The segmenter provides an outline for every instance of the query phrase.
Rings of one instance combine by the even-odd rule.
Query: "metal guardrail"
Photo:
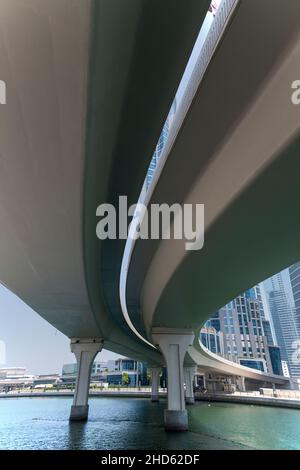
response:
[[[47,388],[43,389],[26,389],[14,390],[6,392],[0,392],[0,396],[13,395],[20,395],[24,394],[31,395],[45,394],[49,395],[54,394],[73,394],[75,389],[59,388]],[[151,394],[151,387],[108,387],[98,388],[90,387],[89,394],[97,394],[106,393],[104,394],[115,393],[125,394],[127,393],[142,394],[144,393]],[[158,393],[166,393],[168,389],[164,388],[160,388]]]

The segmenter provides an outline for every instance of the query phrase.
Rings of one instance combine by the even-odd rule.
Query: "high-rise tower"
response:
[[[240,364],[266,372],[273,373],[272,361],[270,356],[268,344],[270,340],[266,335],[264,331],[264,325],[267,321],[265,318],[262,300],[259,286],[256,286],[237,297],[222,308],[209,319],[205,327],[213,327],[218,331],[223,333],[224,356],[229,359]]]
[[[299,332],[297,325],[296,310],[288,294],[284,279],[284,273],[282,272],[273,276],[264,283],[267,294],[270,312],[272,318],[277,344],[280,347],[282,360],[287,362],[290,374],[293,377],[300,378],[300,362],[299,365],[295,359],[295,341],[299,339]]]

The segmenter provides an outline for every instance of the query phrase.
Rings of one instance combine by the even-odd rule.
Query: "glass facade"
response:
[[[156,168],[161,154],[164,146],[167,140],[169,129],[169,123],[168,118],[164,126],[154,153],[151,160],[148,170],[146,178],[146,188],[148,189],[149,186],[151,182]]]
[[[241,365],[257,370],[264,372],[266,372],[263,361],[251,359],[240,359],[239,361],[240,365]]]
[[[99,362],[94,362],[92,366],[91,375],[91,381],[98,382],[106,382],[110,385],[122,385],[122,377],[123,373],[128,374],[130,381],[129,385],[133,387],[139,385],[143,386],[148,385],[147,368],[147,364],[128,358],[120,358],[115,361]],[[75,382],[77,374],[77,363],[70,364],[65,364],[62,369],[62,378],[64,382]]]
[[[300,261],[290,267],[271,277],[259,285],[255,286],[233,300],[214,314],[204,325],[208,328],[213,328],[223,336],[224,356],[233,361],[247,364],[251,367],[257,368],[254,358],[258,360],[259,364],[263,363],[266,371],[278,375],[285,375],[300,379],[300,360],[297,350],[300,339]],[[207,336],[201,334],[200,339],[204,345],[214,352],[218,351],[218,346],[216,338],[209,341]]]
[[[73,363],[71,364],[64,364],[62,370],[62,375],[76,375],[77,373],[77,363]]]
[[[205,328],[201,330],[200,341],[212,351],[220,354],[218,340],[214,337],[212,338],[204,333],[206,329],[213,328],[220,333],[219,340],[221,339],[223,345],[221,354],[226,358],[235,362],[248,361],[248,367],[264,370],[269,373],[273,373],[272,362],[270,357],[268,344],[273,344],[272,333],[269,323],[266,319],[263,304],[260,288],[259,286],[255,286],[237,297],[215,313],[205,324]],[[267,328],[265,333],[264,326]]]
[[[208,349],[214,353],[222,355],[224,351],[222,334],[215,329],[216,328],[206,326],[206,327],[202,328],[200,334],[200,340],[203,345]]]
[[[289,268],[289,272],[292,291],[293,295],[295,310],[295,319],[298,335],[299,337],[300,335],[300,261]]]
[[[269,346],[274,345],[274,340],[271,328],[271,325],[269,320],[263,320],[262,323],[263,328],[265,336],[266,336],[267,340],[268,347]]]
[[[106,379],[109,385],[116,386],[122,386],[123,384],[123,373],[118,373],[120,374],[107,374],[107,375]],[[129,371],[128,376],[129,381],[128,386],[133,387],[139,386],[138,381],[137,382],[138,377],[136,373],[130,373]]]
[[[273,345],[269,345],[269,352],[271,360],[272,365],[273,373],[277,375],[283,375],[282,363],[281,359],[281,355],[280,348],[277,346]]]
[[[176,99],[174,99],[173,103],[168,116],[165,123],[156,147],[150,163],[146,177],[146,190],[147,190],[151,182],[159,160],[164,147],[168,137],[169,132],[176,110]]]
[[[284,281],[284,273],[278,273],[265,282],[266,286],[267,296],[270,312],[272,318],[277,344],[281,350],[281,359],[287,363],[291,377],[300,378],[300,365],[294,359],[295,348],[294,347],[294,342],[300,338],[297,326],[297,317],[296,310],[288,294],[287,288]],[[289,270],[291,277],[293,277],[294,291],[297,298],[296,285],[296,273],[298,269],[294,270],[292,266]]]
[[[119,359],[115,362],[116,366],[116,370],[121,371],[132,371],[137,370],[137,361],[130,359]]]

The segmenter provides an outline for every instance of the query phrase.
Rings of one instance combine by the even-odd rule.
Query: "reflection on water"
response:
[[[103,398],[90,398],[90,417],[88,422],[84,423],[75,422],[69,423],[68,419],[72,398],[22,398],[0,399],[0,449],[161,449],[234,449],[238,448],[279,449],[300,449],[300,411],[265,407],[218,403],[214,404],[200,403],[189,408],[190,431],[185,433],[165,433],[163,425],[163,410],[167,402],[163,400],[158,404],[139,398]]]
[[[68,438],[67,449],[84,449],[85,445],[84,440],[86,432],[87,422],[79,423],[81,422],[74,422],[74,421],[69,423],[68,434]]]

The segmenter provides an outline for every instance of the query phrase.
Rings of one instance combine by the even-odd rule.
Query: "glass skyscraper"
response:
[[[205,327],[202,328],[200,334],[200,339],[202,344],[208,349],[214,353],[222,355],[224,354],[223,337],[222,333],[211,326],[207,326],[209,325],[209,321],[208,321]]]
[[[268,344],[273,344],[272,332],[270,326],[265,317],[261,294],[259,286],[255,286],[233,300],[213,315],[205,325],[205,329],[202,329],[200,339],[202,340],[205,336],[203,333],[209,328],[215,328],[216,332],[221,332],[223,336],[224,357],[240,364],[270,373],[277,373],[273,369],[272,359],[270,355]],[[274,362],[275,369],[279,370],[278,364]],[[277,352],[273,351],[274,359]],[[264,328],[264,324],[267,330],[265,334]]]
[[[206,325],[215,329],[223,334],[224,356],[232,361],[279,375],[283,375],[283,369],[292,377],[300,379],[300,362],[296,342],[300,340],[300,262],[262,282],[262,291],[266,293],[265,300],[265,306],[269,312],[266,317],[260,286],[255,286],[236,298],[213,315]]]
[[[148,170],[146,178],[146,190],[147,190],[151,182],[159,160],[165,144],[167,140],[170,128],[176,111],[176,97],[174,100],[168,116],[165,123],[158,142],[151,160]]]
[[[299,339],[299,333],[297,325],[297,321],[296,310],[288,294],[284,279],[284,273],[282,272],[273,276],[264,283],[267,294],[268,303],[275,333],[277,345],[280,347],[282,360],[287,362],[287,363],[291,377],[300,378],[300,364],[295,363],[294,356],[295,348],[293,344],[295,340]],[[293,276],[297,270],[290,269],[290,274]],[[295,275],[293,280],[297,279]],[[296,283],[295,282],[294,287],[295,289]]]
[[[299,336],[300,334],[300,261],[289,268],[289,272],[292,290],[294,300],[295,310],[295,319],[298,332]]]

